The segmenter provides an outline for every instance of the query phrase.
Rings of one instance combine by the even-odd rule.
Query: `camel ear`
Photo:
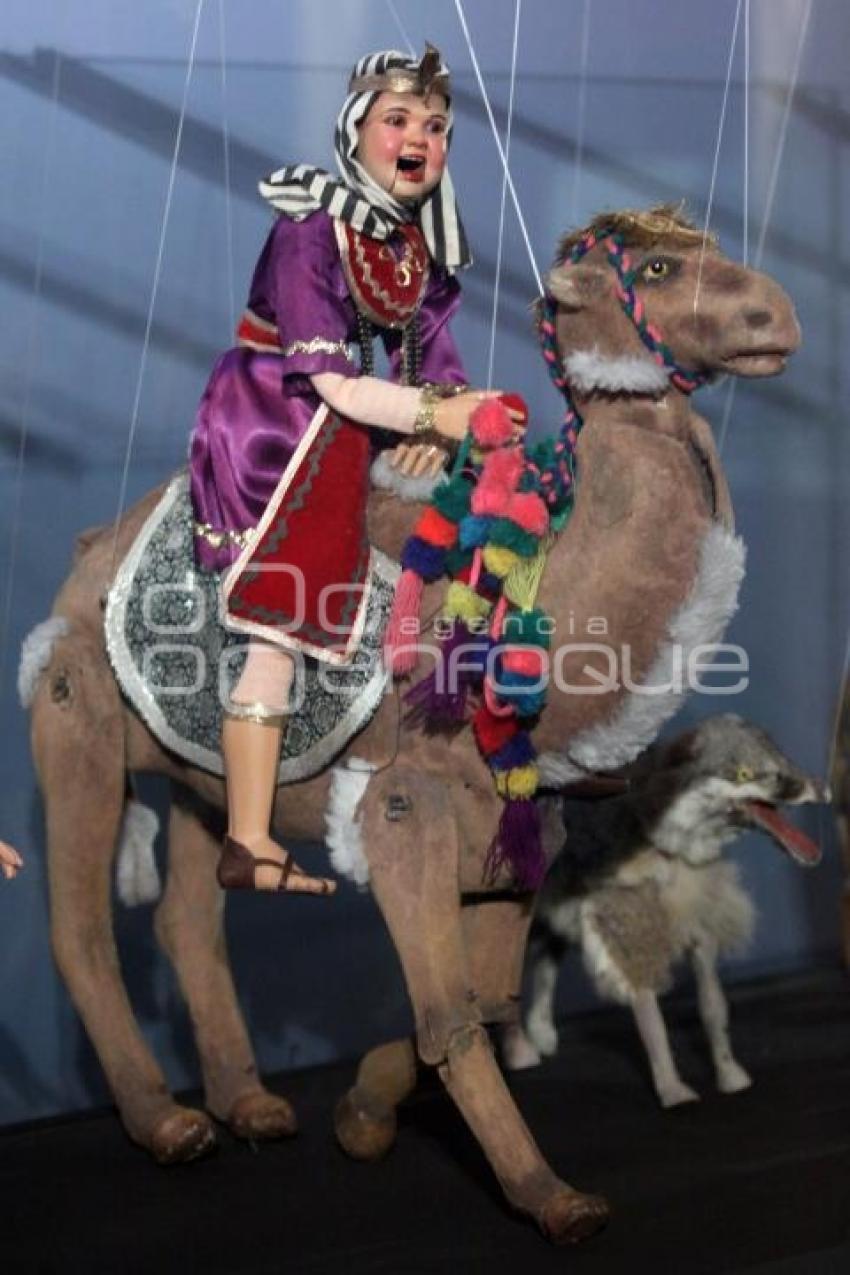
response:
[[[597,266],[583,264],[556,267],[551,270],[546,281],[547,289],[563,309],[570,311],[579,311],[604,291],[606,284],[606,273]]]

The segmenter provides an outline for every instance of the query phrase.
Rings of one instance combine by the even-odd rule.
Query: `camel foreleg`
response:
[[[237,1136],[251,1139],[276,1138],[292,1135],[298,1127],[294,1112],[287,1100],[266,1090],[259,1079],[254,1054],[238,1002],[230,968],[223,925],[224,896],[215,879],[215,867],[221,839],[205,826],[204,814],[186,790],[174,792],[169,818],[169,864],[166,888],[154,918],[157,940],[173,964],[189,1009],[201,1063],[207,1108]]]
[[[556,1242],[576,1241],[598,1229],[607,1218],[607,1206],[601,1198],[582,1194],[558,1179],[541,1155],[506,1086],[487,1038],[468,960],[461,917],[458,874],[459,852],[457,831],[444,780],[412,768],[396,767],[373,780],[364,799],[363,824],[374,894],[386,920],[401,959],[416,1018],[418,1053],[424,1062],[437,1066],[443,1083],[478,1140],[511,1205],[535,1218],[544,1233]]]

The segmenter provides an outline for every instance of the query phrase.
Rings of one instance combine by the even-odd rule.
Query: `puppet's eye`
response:
[[[746,765],[741,765],[737,768],[736,775],[736,783],[741,784],[745,784],[751,782],[754,778],[754,772],[752,768]]]
[[[657,258],[651,260],[642,267],[641,274],[643,279],[648,282],[656,282],[668,276],[671,268],[669,262],[663,258]]]

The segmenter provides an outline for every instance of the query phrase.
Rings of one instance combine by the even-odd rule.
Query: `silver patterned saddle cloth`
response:
[[[211,773],[224,774],[219,744],[223,706],[245,663],[248,638],[226,629],[220,621],[220,576],[197,569],[194,557],[188,473],[177,474],[147,520],[119,570],[106,602],[105,616],[106,648],[122,691],[157,739],[177,756]],[[349,665],[335,667],[308,659],[296,661],[295,710],[286,731],[279,773],[280,783],[300,781],[322,771],[374,714],[388,681],[381,657],[382,637],[392,603],[399,566],[380,552],[372,550],[364,631],[360,645]]]

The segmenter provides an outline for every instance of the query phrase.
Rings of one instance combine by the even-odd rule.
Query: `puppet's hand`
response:
[[[503,391],[498,390],[486,391],[476,391],[472,390],[449,398],[444,398],[436,405],[434,413],[434,427],[437,433],[449,439],[461,440],[468,433],[470,418],[478,406],[486,400],[503,396]],[[506,404],[508,414],[514,423],[517,440],[521,437],[527,424],[527,419],[524,413],[511,406]]]
[[[418,443],[411,444],[403,443],[394,448],[389,459],[390,467],[406,477],[437,476],[445,466],[448,454],[445,449],[434,444]]]
[[[0,868],[7,879],[12,879],[23,865],[23,860],[16,850],[4,842],[0,841]]]

